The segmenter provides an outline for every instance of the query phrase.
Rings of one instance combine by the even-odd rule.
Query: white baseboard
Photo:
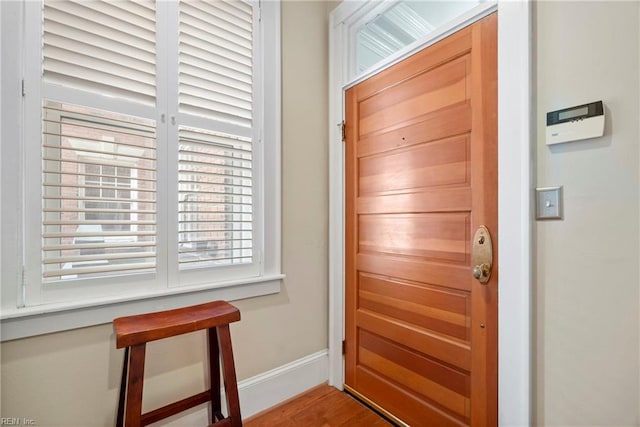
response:
[[[328,350],[322,350],[274,369],[239,382],[238,387],[242,417],[245,419],[278,404],[320,384],[327,382],[328,378]],[[209,425],[209,406],[201,405],[165,420],[157,424],[159,426],[176,427],[196,426]],[[226,413],[226,400],[223,392],[222,397],[223,412]]]

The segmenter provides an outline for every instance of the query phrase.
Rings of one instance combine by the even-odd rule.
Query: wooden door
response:
[[[346,236],[345,344],[346,388],[400,422],[413,426],[497,426],[497,17],[495,13],[471,25],[346,91]],[[489,229],[493,242],[494,265],[489,283],[482,285],[473,277],[471,261],[472,241],[476,229],[483,224]]]

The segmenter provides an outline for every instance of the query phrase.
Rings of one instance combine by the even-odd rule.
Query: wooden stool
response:
[[[222,300],[194,306],[153,313],[118,318],[113,321],[116,337],[116,348],[126,348],[117,418],[117,427],[123,427],[123,417],[125,427],[141,427],[158,421],[203,403],[211,402],[212,422],[209,427],[242,426],[229,323],[240,320],[240,311]],[[142,415],[142,400],[146,343],[152,341],[195,331],[203,329],[208,331],[210,389]],[[221,412],[220,377],[219,362],[222,363],[223,376],[229,416],[225,418]]]

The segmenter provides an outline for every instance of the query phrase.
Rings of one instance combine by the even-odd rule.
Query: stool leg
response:
[[[146,342],[132,346],[129,361],[129,370],[127,391],[125,427],[141,427],[142,401]]]
[[[121,380],[117,412],[116,421],[116,427],[123,427],[124,419],[124,413],[126,392],[128,373],[129,356],[129,352],[130,348],[126,347],[125,349]]]
[[[210,388],[211,414],[211,422],[214,423],[223,419],[224,417],[221,411],[221,397],[220,364],[219,347],[216,329],[215,327],[213,328],[209,328],[207,332],[208,337]]]
[[[230,421],[231,421],[231,427],[242,427],[242,422],[237,385],[230,332],[229,324],[225,324],[217,327],[219,345],[221,349],[221,353],[225,390]]]

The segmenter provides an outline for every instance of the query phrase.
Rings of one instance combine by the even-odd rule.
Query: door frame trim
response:
[[[472,22],[486,15],[487,10],[492,8],[498,12],[498,172],[499,272],[499,303],[498,406],[499,426],[530,426],[532,418],[532,335],[531,302],[532,242],[531,191],[533,166],[532,147],[531,71],[532,15],[530,0],[499,0],[488,5],[478,15],[470,18]],[[354,53],[350,39],[353,27],[381,3],[376,1],[344,1],[330,14],[329,103],[329,361],[329,384],[343,390],[344,384],[344,364],[342,352],[344,333],[344,148],[339,125],[343,119],[343,89],[361,79],[349,79],[350,59]],[[464,21],[430,39],[411,46],[376,67],[376,73],[470,23],[468,16]]]

